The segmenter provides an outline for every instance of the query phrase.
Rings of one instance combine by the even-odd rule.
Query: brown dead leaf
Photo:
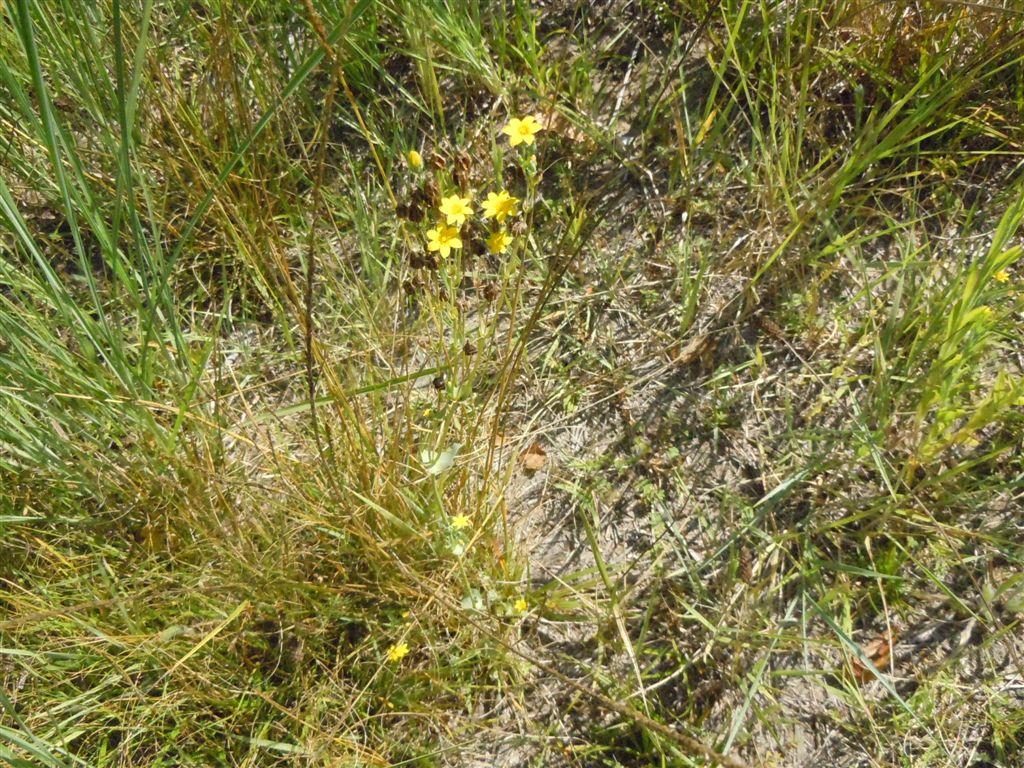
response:
[[[535,441],[520,455],[520,460],[527,471],[536,471],[540,469],[545,465],[547,457],[546,452],[539,442]]]
[[[889,632],[884,632],[860,648],[862,654],[870,660],[875,668],[880,672],[884,671],[889,667],[892,655],[892,650],[895,639]],[[853,674],[858,683],[865,684],[874,680],[876,676],[868,669],[858,657],[853,657],[852,662]]]
[[[702,357],[712,346],[710,335],[705,333],[698,335],[689,341],[682,349],[677,344],[668,350],[672,358],[671,362],[678,365],[687,365]]]
[[[539,116],[539,121],[545,129],[553,133],[564,137],[576,143],[592,143],[589,136],[582,130],[569,121],[566,117],[556,112],[549,111]]]

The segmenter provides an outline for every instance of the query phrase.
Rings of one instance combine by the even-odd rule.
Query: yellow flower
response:
[[[407,154],[407,161],[410,167],[414,169],[420,169],[423,165],[423,159],[420,153],[414,149],[410,149]]]
[[[404,642],[399,642],[392,645],[387,652],[387,659],[389,662],[396,663],[400,662],[409,652],[409,646]]]
[[[472,523],[470,519],[467,515],[456,515],[451,520],[451,527],[457,530],[461,530],[470,527]]]
[[[521,142],[531,146],[535,139],[535,134],[544,129],[533,115],[529,115],[521,119],[517,118],[512,118],[502,131],[509,136],[509,142],[512,147],[517,147]]]
[[[467,217],[474,212],[470,204],[471,200],[469,197],[463,198],[456,194],[442,199],[439,211],[447,217],[447,224],[461,227]]]
[[[521,597],[514,603],[514,610],[518,613],[524,613],[527,611],[528,607],[527,601]]]
[[[429,251],[439,251],[442,257],[446,258],[449,256],[451,249],[462,249],[462,244],[458,230],[454,227],[439,224],[437,228],[428,230],[427,234]]]
[[[519,201],[517,198],[510,196],[507,191],[502,191],[498,194],[493,193],[488,193],[487,199],[484,203],[484,209],[483,214],[484,218],[495,218],[498,223],[502,223],[507,217],[516,215],[516,206]]]
[[[493,233],[488,237],[486,242],[489,252],[493,254],[499,254],[504,253],[512,241],[512,237],[503,230],[500,230]]]
[[[1009,282],[1010,278],[1009,274],[1006,270],[1002,270],[994,274],[994,279],[998,282],[1004,283]]]

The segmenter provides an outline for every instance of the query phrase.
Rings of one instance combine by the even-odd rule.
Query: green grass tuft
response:
[[[1024,607],[1022,290],[1024,15],[1009,3],[724,0],[720,2],[285,3],[6,1],[0,36],[0,762],[14,766],[368,766],[1017,765],[1023,748],[1020,623]],[[472,196],[475,210],[450,255],[428,250],[442,196]],[[529,113],[543,122],[535,144],[512,147],[502,127]],[[480,218],[486,194],[506,189],[520,202],[507,222]],[[501,228],[512,240],[504,253],[488,253],[486,238]]]

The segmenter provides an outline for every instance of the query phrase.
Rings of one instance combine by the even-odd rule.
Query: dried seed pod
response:
[[[453,172],[453,179],[458,187],[464,189],[470,187],[470,173],[472,165],[472,161],[470,155],[464,150],[459,150],[455,159],[455,166]]]
[[[739,560],[740,567],[739,569],[741,578],[749,585],[753,580],[753,552],[749,546],[744,545],[740,550],[740,556]]]
[[[423,252],[419,251],[412,251],[409,256],[409,262],[411,267],[415,269],[419,269],[426,266],[426,261]]]
[[[496,284],[492,282],[488,282],[482,286],[481,293],[484,299],[489,302],[493,302],[497,297],[499,292]]]
[[[467,356],[474,356],[477,352],[477,347],[470,341],[466,341],[463,347],[463,353]]]
[[[427,193],[421,188],[415,188],[410,197],[409,206],[410,220],[417,222],[422,221],[431,203]]]
[[[440,391],[445,388],[446,380],[444,374],[438,374],[432,381],[432,385],[435,390]]]
[[[521,219],[517,219],[510,227],[511,234],[516,237],[521,237],[525,235],[527,231],[527,223]]]
[[[403,291],[409,296],[415,295],[417,291],[417,287],[415,283],[411,280],[406,279],[402,284]]]
[[[438,270],[438,261],[435,253],[428,252],[423,254],[422,259],[424,268],[434,271]]]
[[[403,218],[412,222],[417,223],[423,220],[425,213],[426,204],[425,197],[421,191],[417,189],[412,194],[408,202],[400,203],[397,208],[398,215]]]
[[[445,158],[436,150],[431,153],[430,160],[430,164],[434,169],[439,171],[445,169],[447,164]]]
[[[423,192],[425,196],[425,201],[428,207],[435,207],[440,204],[441,196],[439,185],[435,178],[432,177],[427,179],[424,185]]]

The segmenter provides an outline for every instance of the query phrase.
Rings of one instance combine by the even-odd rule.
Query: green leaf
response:
[[[437,476],[449,469],[454,465],[456,456],[460,448],[460,444],[457,443],[439,453],[426,450],[421,452],[421,462],[424,464],[425,470],[430,476]]]

